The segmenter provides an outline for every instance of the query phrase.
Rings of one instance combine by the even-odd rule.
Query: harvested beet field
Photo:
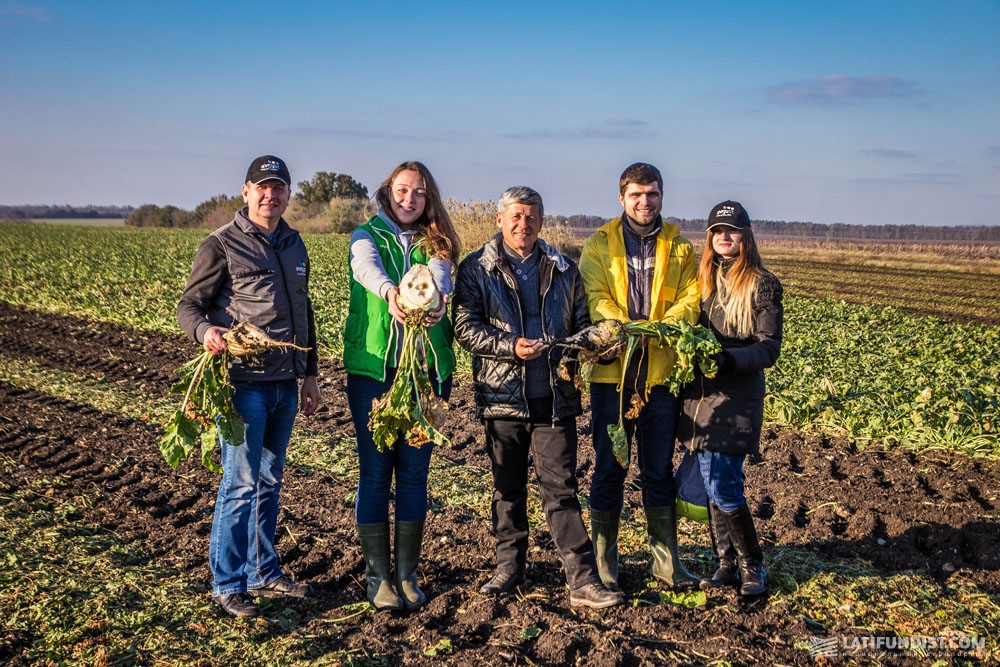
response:
[[[493,543],[487,518],[465,505],[451,503],[443,490],[434,486],[420,582],[431,601],[413,615],[358,613],[343,608],[363,600],[363,566],[353,521],[353,482],[319,466],[291,466],[286,472],[278,545],[286,572],[312,582],[319,594],[314,601],[274,601],[263,613],[270,634],[294,632],[316,637],[301,659],[348,664],[414,664],[655,665],[692,663],[812,665],[809,637],[876,635],[879,626],[852,626],[849,615],[813,618],[790,598],[790,592],[829,568],[887,579],[910,573],[946,598],[956,589],[974,587],[995,603],[1000,592],[1000,530],[997,523],[1000,464],[991,460],[899,450],[856,450],[846,442],[791,430],[766,428],[761,462],[748,468],[747,488],[775,590],[770,597],[744,602],[731,591],[709,595],[705,603],[689,607],[664,599],[647,578],[647,555],[640,545],[625,550],[622,584],[627,606],[599,612],[573,612],[551,540],[543,525],[533,531],[528,586],[523,595],[494,601],[477,593],[493,567]],[[48,500],[76,500],[77,521],[141,550],[147,560],[203,580],[204,613],[221,619],[209,600],[208,540],[217,477],[188,461],[175,471],[164,462],[156,446],[163,430],[155,421],[106,412],[88,402],[57,397],[0,379],[1,497],[29,487]],[[4,356],[50,370],[89,374],[114,387],[164,397],[177,377],[175,369],[198,351],[190,341],[0,304],[0,334]],[[455,446],[438,450],[436,456],[452,465],[487,472],[489,468],[468,382],[458,381],[447,426]],[[337,360],[320,366],[325,405],[315,417],[299,419],[298,427],[328,435],[331,444],[353,436],[344,393],[345,378]],[[695,574],[708,575],[710,542],[705,528],[682,522],[682,554]],[[0,627],[0,662],[22,666],[33,636]],[[585,494],[593,462],[586,415],[580,422],[579,477]],[[933,661],[912,653],[887,653],[878,658],[884,664],[929,664]],[[638,491],[630,490],[627,510],[641,534],[643,523]],[[301,618],[292,630],[281,623],[284,608],[293,607]]]

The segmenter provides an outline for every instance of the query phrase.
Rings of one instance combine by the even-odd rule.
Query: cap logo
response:
[[[281,167],[280,163],[274,160],[269,160],[263,163],[260,168],[261,172],[269,171],[273,172],[280,171]]]
[[[716,213],[716,217],[733,217],[735,214],[735,208],[730,206],[722,206]]]

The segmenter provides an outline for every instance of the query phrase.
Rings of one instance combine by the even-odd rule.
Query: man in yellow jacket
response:
[[[685,571],[677,556],[675,500],[676,496],[672,464],[678,401],[664,384],[677,360],[672,350],[644,341],[624,370],[621,358],[594,366],[591,376],[592,435],[596,462],[591,484],[590,503],[593,539],[601,579],[610,590],[618,590],[618,531],[628,468],[620,465],[614,455],[607,427],[618,423],[620,404],[627,412],[637,401],[644,404],[636,419],[625,419],[626,438],[634,438],[654,576],[677,590],[696,590],[700,581]],[[679,235],[679,227],[664,222],[661,217],[663,180],[656,166],[636,162],[622,173],[619,184],[623,215],[602,226],[586,242],[579,262],[592,322],[610,318],[625,321],[651,320],[675,323],[682,318],[696,324],[700,308],[696,258],[691,243]]]

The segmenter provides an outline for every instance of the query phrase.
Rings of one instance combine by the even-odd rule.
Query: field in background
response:
[[[769,260],[786,287],[786,337],[782,357],[770,374],[766,418],[789,426],[826,429],[866,445],[874,441],[899,444],[916,449],[943,447],[993,455],[1000,454],[1000,382],[1000,361],[992,352],[1000,348],[998,289],[992,289],[993,274],[943,269],[901,272],[898,268],[844,263],[840,257],[825,263],[821,252],[812,249],[809,261]],[[206,233],[200,230],[114,229],[0,225],[0,239],[8,250],[8,262],[0,271],[0,289],[8,302],[56,312],[67,312],[165,333],[177,333],[174,311],[197,245]],[[347,239],[341,236],[306,235],[313,265],[312,291],[322,356],[338,356],[348,300]],[[981,260],[991,270],[994,260]]]
[[[22,224],[35,224],[58,225],[97,227],[125,227],[125,222],[124,218],[53,218],[43,219],[42,218],[19,221]]]
[[[758,240],[761,254],[768,268],[781,278],[787,294],[816,298],[826,297],[851,303],[879,307],[894,307],[916,315],[931,315],[958,322],[1000,324],[1000,244],[873,242],[801,240],[771,237]],[[703,238],[691,240],[697,250],[701,251]]]

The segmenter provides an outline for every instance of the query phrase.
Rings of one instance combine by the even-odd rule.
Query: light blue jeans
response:
[[[235,409],[246,425],[246,442],[238,447],[221,442],[223,474],[217,497],[209,547],[209,559],[213,577],[213,596],[251,591],[264,586],[283,575],[274,546],[285,455],[298,407],[298,383],[294,380],[285,381],[240,383],[236,386],[233,399]]]
[[[745,455],[741,454],[729,454],[702,450],[697,452],[698,462],[706,489],[708,500],[720,509],[726,512],[734,511],[746,503],[744,492],[745,478],[743,467]]]

